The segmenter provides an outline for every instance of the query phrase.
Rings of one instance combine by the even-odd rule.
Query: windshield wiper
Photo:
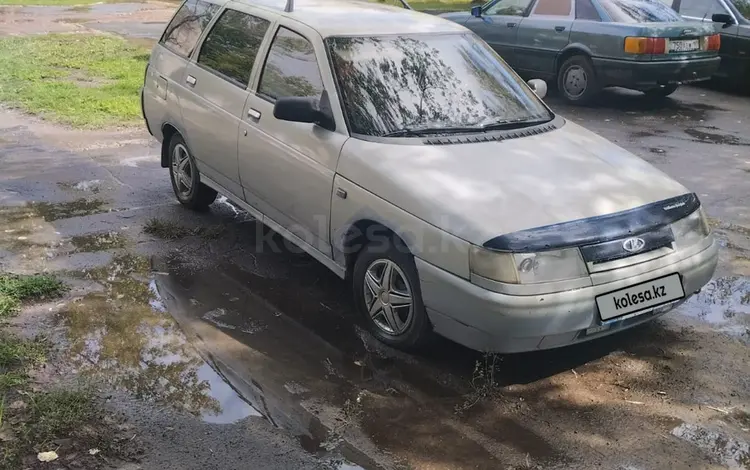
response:
[[[543,119],[533,119],[519,120],[515,119],[511,120],[501,120],[482,125],[480,128],[486,131],[493,130],[509,130],[529,127],[546,123],[551,121],[553,118],[545,118]]]
[[[553,118],[544,118],[542,119],[517,119],[501,120],[482,125],[472,126],[456,126],[434,127],[425,126],[423,127],[404,127],[384,134],[380,137],[405,137],[442,134],[471,133],[484,132],[498,130],[508,130],[529,127],[550,122]]]
[[[381,135],[381,137],[400,137],[419,136],[441,134],[446,134],[470,132],[482,132],[485,130],[480,127],[471,127],[449,126],[447,127],[404,127]]]

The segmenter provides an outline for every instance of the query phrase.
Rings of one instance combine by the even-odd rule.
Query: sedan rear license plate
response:
[[[602,321],[638,312],[644,312],[682,298],[685,296],[679,273],[675,273],[667,276],[598,296],[596,301]]]
[[[700,45],[698,39],[694,39],[690,40],[670,40],[669,45],[668,52],[686,52],[695,51],[699,49]]]

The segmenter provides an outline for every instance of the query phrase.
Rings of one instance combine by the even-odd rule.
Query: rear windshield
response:
[[[732,2],[739,11],[744,18],[750,19],[750,0],[732,0]]]
[[[672,22],[683,21],[680,15],[659,0],[599,0],[599,2],[609,15],[613,22],[626,23],[639,23]]]
[[[459,34],[425,34],[371,37],[333,37],[326,40],[344,108],[352,134],[371,136],[382,136],[408,128],[433,129],[451,127],[479,127],[503,121],[526,122],[553,119],[552,115],[541,101],[495,53],[486,43],[471,33]]]

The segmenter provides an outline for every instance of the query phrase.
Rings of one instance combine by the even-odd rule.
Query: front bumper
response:
[[[660,85],[679,84],[707,80],[718,71],[721,60],[719,56],[708,58],[662,61],[632,61],[598,58],[593,59],[598,78],[602,86],[619,86],[627,88],[646,90]]]
[[[550,294],[523,296],[502,294],[484,289],[416,258],[423,299],[429,317],[437,333],[463,345],[479,351],[509,353],[554,348],[589,340],[617,332],[655,318],[665,313],[676,304],[658,308],[653,311],[625,319],[617,319],[601,322],[595,300],[596,296],[674,273],[680,273],[686,298],[702,288],[712,277],[718,261],[718,244],[714,240],[707,248],[681,261],[638,275],[599,285]]]

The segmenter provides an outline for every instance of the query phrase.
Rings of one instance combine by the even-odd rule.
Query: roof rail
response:
[[[284,10],[286,12],[292,12],[294,9],[294,0],[286,0],[286,2]],[[406,0],[400,0],[401,3],[404,8],[410,10],[414,10]]]

